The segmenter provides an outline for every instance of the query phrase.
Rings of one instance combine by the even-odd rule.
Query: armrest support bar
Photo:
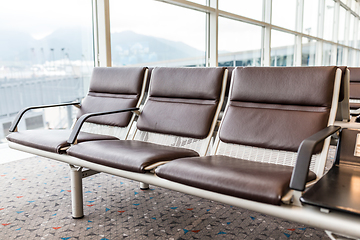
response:
[[[80,106],[81,103],[79,102],[73,102],[69,103],[65,103],[55,104],[45,105],[33,106],[25,108],[19,111],[14,120],[10,128],[9,127],[9,132],[13,132],[16,131],[18,125],[23,115],[28,111],[34,109],[48,108],[53,107],[66,106],[71,105]]]
[[[81,128],[83,124],[87,119],[91,117],[105,115],[118,113],[125,112],[133,111],[137,111],[140,109],[138,108],[127,108],[129,109],[125,109],[110,111],[101,112],[91,113],[85,114],[80,117],[76,122],[73,129],[67,142],[70,144],[74,144],[76,140]]]
[[[342,128],[338,126],[329,126],[316,133],[303,141],[299,147],[297,160],[292,175],[290,183],[290,188],[296,190],[300,191],[304,191],[307,177],[309,169],[311,159],[315,146],[322,141],[333,134]]]

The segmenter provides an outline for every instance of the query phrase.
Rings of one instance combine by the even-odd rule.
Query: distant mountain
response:
[[[29,34],[20,32],[6,31],[1,31],[0,34],[0,61],[28,61],[30,58],[30,50],[33,44],[34,40]]]
[[[176,59],[189,58],[203,56],[205,53],[181,42],[177,42],[155,37],[138,34],[130,31],[123,31],[125,32],[115,33],[111,34],[112,50],[112,59],[115,65],[124,65],[141,63],[161,61]]]
[[[72,60],[80,60],[84,58],[88,60],[92,58],[92,36],[90,31],[85,32],[75,28],[73,29],[59,29],[47,36],[39,40],[34,39],[30,34],[10,31],[0,31],[0,62],[27,62],[30,64],[44,63],[46,61],[58,60],[66,57]],[[168,60],[204,56],[203,52],[183,43],[139,34],[129,31],[117,33],[111,34],[112,50],[112,59],[115,65],[125,65]]]

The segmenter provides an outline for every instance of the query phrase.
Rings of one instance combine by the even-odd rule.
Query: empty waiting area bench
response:
[[[82,217],[82,189],[81,184],[82,168],[87,168],[163,187],[280,217],[340,233],[348,233],[352,236],[360,236],[360,220],[355,217],[331,212],[325,215],[316,209],[301,205],[299,199],[306,187],[323,176],[330,140],[329,136],[341,128],[333,126],[337,108],[341,75],[341,71],[336,67],[321,67],[259,68],[235,68],[232,75],[229,99],[223,118],[210,155],[207,154],[211,137],[220,111],[226,80],[226,70],[219,68],[179,69],[165,68],[155,68],[151,76],[149,94],[136,125],[134,137],[123,140],[103,140],[87,142],[76,142],[76,137],[85,118],[78,120],[68,141],[71,145],[63,155],[37,150],[35,152],[78,167],[72,176],[73,217]],[[197,147],[198,143],[203,141],[206,147]],[[11,146],[28,150],[12,143]]]

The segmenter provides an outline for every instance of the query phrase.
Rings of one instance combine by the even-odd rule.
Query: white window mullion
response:
[[[263,5],[264,9],[263,14],[264,12],[264,21],[270,25],[266,25],[263,29],[262,39],[263,43],[262,46],[263,50],[262,59],[262,66],[270,66],[271,64],[271,24],[272,4],[272,0],[264,0],[264,4]]]
[[[318,13],[317,32],[317,37],[322,38],[323,38],[324,32],[325,7],[325,0],[319,0],[319,4],[318,8],[319,14]],[[322,65],[323,51],[323,41],[317,41],[316,47],[315,64],[315,65],[320,66]]]
[[[346,10],[345,21],[345,26],[338,26],[341,27],[345,27],[345,31],[344,42],[345,45],[349,46],[349,42],[350,26],[350,16],[351,14],[349,10]],[[342,65],[347,65],[349,64],[348,61],[349,48],[344,48],[343,53],[343,58]]]
[[[206,57],[206,66],[213,67],[217,67],[218,65],[218,20],[219,16],[218,11],[218,0],[209,0],[209,5],[210,7],[215,9],[214,13],[213,11],[208,13],[207,22],[207,37],[206,42],[207,46]]]
[[[109,0],[93,0],[93,12],[94,26],[93,24],[94,39],[95,67],[111,67],[111,44],[110,25],[109,4]]]
[[[302,35],[298,34],[296,34],[295,39],[295,47],[294,62],[294,66],[301,66],[302,64]],[[296,23],[296,29],[294,29],[298,32],[302,32],[303,24],[303,20],[304,4],[304,0],[297,0]]]
[[[332,41],[337,43],[338,41],[339,22],[340,3],[339,1],[335,1],[334,8],[333,28],[333,32]],[[337,65],[337,45],[335,44],[333,44],[331,53],[331,57],[330,64],[333,65]]]

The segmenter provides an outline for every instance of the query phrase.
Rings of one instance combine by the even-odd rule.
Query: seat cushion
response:
[[[208,156],[204,157],[179,159],[165,164],[157,168],[155,172],[159,177],[183,184],[198,188],[250,200],[277,205],[280,205],[281,199],[289,190],[289,185],[293,168],[288,166],[278,165],[267,163],[263,163],[233,158],[225,156]],[[308,181],[316,179],[316,175],[312,172],[309,172]]]
[[[352,102],[350,102],[350,109],[355,110],[360,108],[360,103]]]
[[[197,152],[188,149],[165,146],[156,144],[132,140],[122,140],[114,141],[111,140],[107,141],[97,141],[85,142],[73,145],[67,150],[68,155],[72,156],[95,163],[123,170],[142,173],[145,172],[146,167],[159,162],[168,161],[185,157],[192,157],[199,156]]]
[[[69,145],[67,141],[72,131],[67,129],[65,130],[29,130],[21,132],[14,132],[8,135],[7,138],[8,141],[34,148],[57,153],[62,153],[61,149]],[[100,140],[118,140],[118,138],[111,136],[97,134],[93,134],[84,132],[80,132],[80,133],[77,139],[78,143],[87,141]]]

